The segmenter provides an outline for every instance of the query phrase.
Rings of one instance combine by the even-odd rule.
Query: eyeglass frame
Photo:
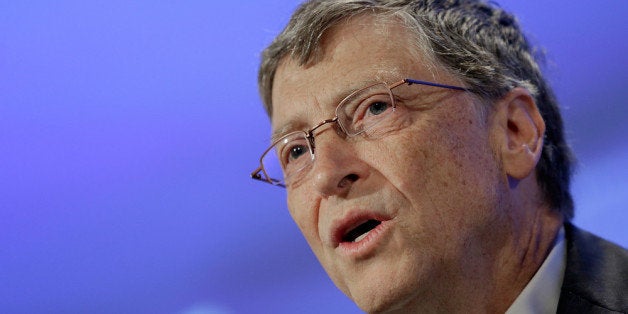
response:
[[[315,147],[314,140],[314,131],[324,125],[331,123],[337,123],[342,131],[344,133],[348,136],[355,136],[361,133],[349,134],[343,125],[338,120],[338,109],[344,102],[348,98],[364,90],[383,83],[392,95],[392,89],[393,89],[403,84],[408,84],[409,87],[414,84],[421,85],[430,86],[448,89],[464,91],[470,91],[468,88],[457,86],[419,80],[408,78],[406,78],[391,84],[387,84],[384,82],[375,83],[359,89],[353,92],[346,97],[336,106],[335,115],[333,118],[323,120],[308,130],[297,131],[286,134],[274,141],[272,143],[262,154],[260,158],[260,166],[253,171],[250,175],[252,179],[268,183],[275,186],[286,188],[286,185],[281,183],[282,182],[269,176],[264,167],[263,160],[266,155],[271,151],[276,144],[292,133],[303,132],[310,145],[309,144],[309,149],[312,156],[315,157],[314,152]],[[393,102],[392,107],[393,111],[396,107],[396,103],[394,101],[394,97],[392,97]]]

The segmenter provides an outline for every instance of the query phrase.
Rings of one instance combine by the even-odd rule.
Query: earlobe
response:
[[[519,180],[523,179],[530,175],[534,170],[541,155],[543,144],[543,137],[545,130],[545,124],[543,120],[533,97],[527,89],[520,87],[513,89],[498,102],[498,119],[497,123],[501,124],[503,132],[502,153],[504,169],[509,177]]]

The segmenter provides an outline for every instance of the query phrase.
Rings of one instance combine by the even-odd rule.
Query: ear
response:
[[[545,125],[534,99],[528,90],[522,87],[518,87],[511,90],[497,102],[496,122],[500,133],[499,139],[504,172],[512,179],[521,180],[532,174],[541,155],[543,144],[543,137],[545,130]]]

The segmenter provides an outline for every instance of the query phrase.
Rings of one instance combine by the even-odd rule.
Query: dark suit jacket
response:
[[[566,268],[557,313],[628,313],[628,251],[619,246],[602,239],[592,234],[577,228],[569,223],[565,223],[565,233],[567,248],[567,255]]]

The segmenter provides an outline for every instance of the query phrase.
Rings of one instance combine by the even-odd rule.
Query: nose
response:
[[[313,186],[316,191],[325,197],[335,196],[345,196],[358,181],[365,178],[368,172],[368,165],[360,158],[353,142],[345,140],[343,134],[335,131],[333,127],[318,134],[315,138],[316,145],[314,162],[310,175],[313,181]]]

